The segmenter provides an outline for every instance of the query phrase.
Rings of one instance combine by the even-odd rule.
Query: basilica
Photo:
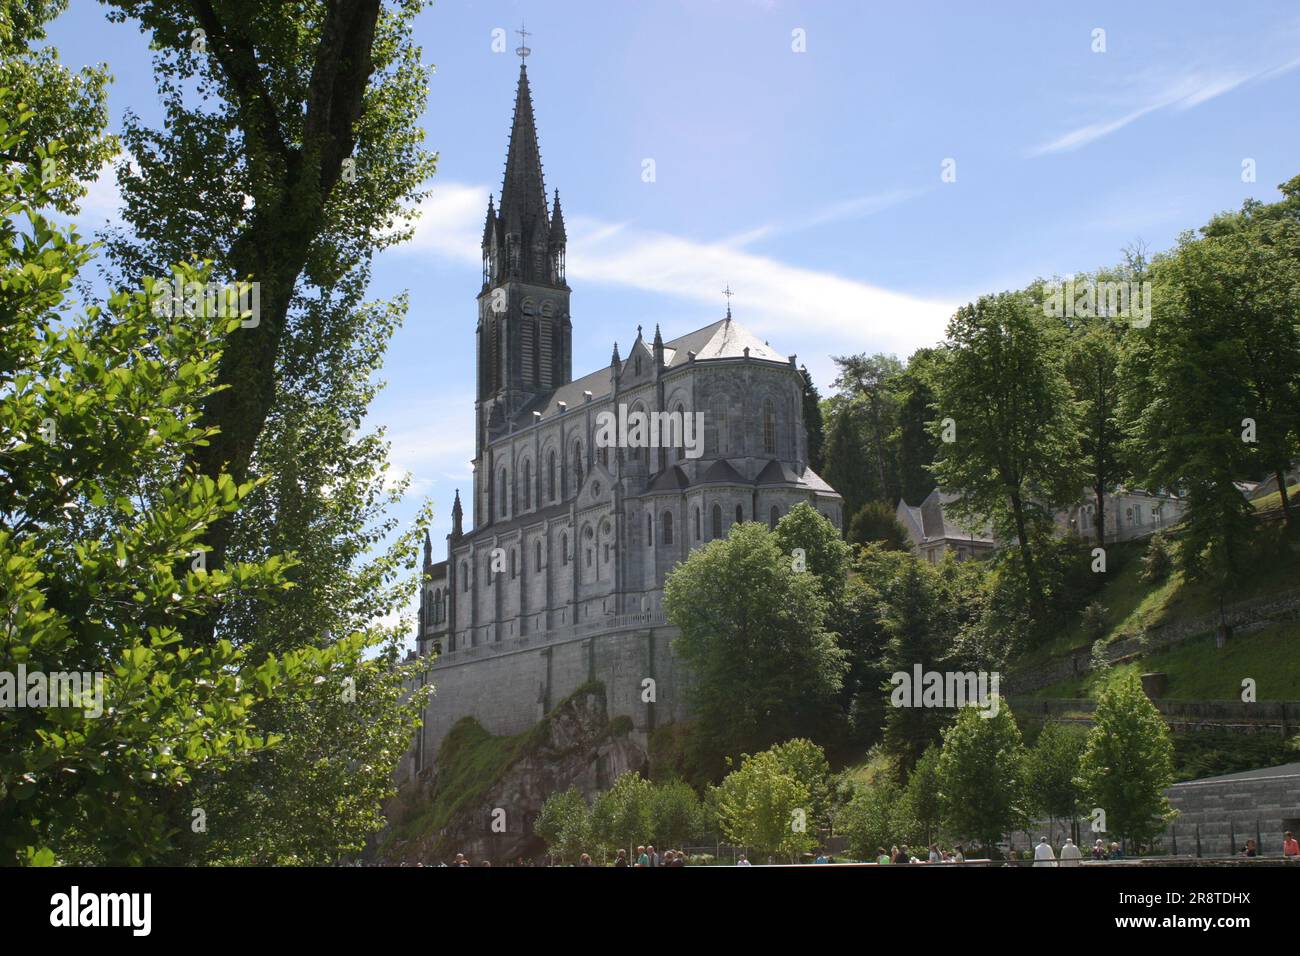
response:
[[[808,502],[840,528],[842,498],[810,468],[802,413],[804,378],[794,355],[782,355],[731,316],[673,338],[638,328],[624,355],[614,343],[609,365],[575,378],[571,369],[573,321],[565,272],[566,231],[558,192],[547,202],[527,70],[521,66],[500,201],[489,200],[482,237],[482,279],[475,336],[477,372],[473,488],[464,504],[456,494],[444,560],[434,561],[432,542],[425,542],[417,647],[441,670],[523,651],[630,627],[664,625],[661,602],[665,578],[690,550],[726,535],[736,522],[759,521],[772,526],[796,503]],[[601,426],[635,419],[687,423],[653,442],[626,440],[627,429]],[[545,692],[534,702],[544,711]]]

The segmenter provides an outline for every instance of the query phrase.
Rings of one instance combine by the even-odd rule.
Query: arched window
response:
[[[540,538],[535,543],[535,571],[539,573],[542,569],[542,548]]]
[[[634,371],[637,376],[641,375],[642,367],[642,362],[640,354],[636,354],[634,358]]]
[[[673,542],[673,524],[672,522],[673,516],[671,511],[664,511],[661,520],[663,543],[670,546]]]
[[[441,593],[440,589],[436,589],[431,597],[430,608],[430,612],[432,623],[437,624],[440,618],[441,600]]]
[[[736,506],[735,519],[736,524],[742,523],[744,519],[743,514],[743,506],[739,504]]]
[[[584,531],[583,536],[584,542],[585,566],[590,569],[593,565],[594,533],[589,526]]]
[[[770,512],[770,528],[774,530],[778,524],[780,516],[779,509],[777,506],[773,505]]]
[[[575,441],[573,448],[573,455],[575,482],[574,489],[575,494],[582,484],[583,478],[583,464],[582,447],[580,441]]]
[[[648,546],[653,546],[653,540],[654,536],[653,531],[653,522],[651,514],[647,514],[646,527],[646,538]]]
[[[722,514],[720,506],[715,504],[712,510],[712,538],[717,539],[722,537]]]
[[[507,487],[507,475],[506,471],[503,467],[499,473],[498,496],[498,516],[504,518],[507,514],[507,504],[508,500]]]
[[[460,565],[460,574],[462,582],[462,592],[468,592],[469,588],[469,570],[466,562],[462,561]]]
[[[567,566],[567,533],[562,533],[561,540],[561,548],[562,566]]]
[[[516,549],[512,548],[510,550],[510,576],[513,581],[517,576],[517,554]]]
[[[548,499],[553,503],[556,499],[556,460],[554,451],[550,451],[548,458],[548,470],[547,485]]]
[[[702,525],[700,509],[697,505],[694,509],[694,537],[697,542],[701,540]]]
[[[525,494],[525,499],[524,506],[526,510],[531,509],[532,505],[531,491],[532,485],[531,461],[526,460],[524,464],[524,471],[523,478]]]
[[[776,450],[775,419],[772,400],[766,399],[763,405],[763,421],[764,451],[768,454],[774,454]]]

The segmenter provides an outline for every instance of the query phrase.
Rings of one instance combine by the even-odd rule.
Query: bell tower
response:
[[[482,287],[479,295],[477,332],[476,465],[485,466],[484,452],[493,439],[508,432],[516,416],[527,404],[571,380],[571,327],[569,311],[570,290],[565,281],[565,230],[558,192],[548,208],[526,64],[527,47],[519,47],[521,62],[512,127],[498,207],[490,196],[482,242]]]

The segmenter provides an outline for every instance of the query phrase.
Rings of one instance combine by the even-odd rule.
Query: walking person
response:
[[[1051,846],[1048,842],[1047,837],[1043,836],[1035,849],[1033,867],[1056,867],[1056,859],[1055,854]]]

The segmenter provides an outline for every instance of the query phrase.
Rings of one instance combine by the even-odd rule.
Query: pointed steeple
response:
[[[483,245],[485,250],[489,248],[494,237],[497,218],[495,213],[493,196],[489,194],[489,204],[486,216],[483,238]]]
[[[664,365],[664,344],[658,323],[656,323],[655,334],[653,342],[653,352],[656,364],[660,366]]]
[[[430,535],[426,527],[424,538],[424,543],[423,552],[424,566],[427,567],[431,564],[432,546]]]
[[[462,526],[463,514],[461,502],[459,496],[459,489],[456,489],[452,511],[452,538],[460,538],[463,534],[463,530]]]
[[[501,217],[507,225],[507,232],[513,232],[517,229],[530,233],[532,237],[544,238],[548,223],[543,174],[530,89],[525,65],[521,63],[512,128],[501,194]]]
[[[550,226],[550,240],[553,246],[563,245],[567,239],[558,189],[555,189]]]
[[[617,342],[615,341],[613,346],[613,350],[611,362],[611,366],[616,373],[621,369],[621,360]]]

